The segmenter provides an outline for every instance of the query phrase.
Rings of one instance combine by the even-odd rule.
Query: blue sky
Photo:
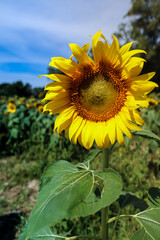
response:
[[[73,42],[82,46],[86,43],[91,41],[90,35],[94,35],[97,31],[102,30],[108,41],[112,42],[112,33],[117,31],[119,24],[126,21],[123,17],[131,6],[130,0],[78,0],[80,1],[72,0],[6,0],[0,2],[0,83],[11,83],[21,79],[25,83],[29,83],[34,87],[40,87],[45,85],[48,81],[45,77],[41,78],[37,78],[38,75],[47,73],[47,69],[51,57],[61,56],[68,58],[72,54],[68,44]]]

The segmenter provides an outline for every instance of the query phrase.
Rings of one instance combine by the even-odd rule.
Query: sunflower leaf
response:
[[[119,198],[118,201],[118,202],[120,206],[120,208],[123,208],[129,205],[133,205],[136,209],[140,209],[140,211],[142,211],[146,209],[147,207],[148,209],[148,206],[144,201],[140,199],[132,193],[126,192],[122,192],[122,193]]]
[[[149,207],[151,208],[155,208],[160,207],[160,188],[158,188],[152,187],[154,188],[150,188],[148,193]]]
[[[140,240],[144,239],[145,240],[155,240],[155,238],[154,238],[147,233],[144,228],[143,228],[139,230],[135,233],[134,233],[130,239],[131,240]]]
[[[140,240],[144,239],[148,240],[152,239],[153,240],[158,240],[160,235],[160,208],[148,208],[148,209],[133,216],[143,225],[143,228],[135,233],[131,238],[130,240]]]
[[[57,240],[62,238],[58,238],[58,236],[52,233],[52,232],[49,226],[47,226],[43,228],[37,232],[30,238],[28,239],[31,240],[39,240],[43,239],[48,240]]]
[[[74,217],[87,216],[94,213],[107,206],[108,206],[118,198],[121,192],[122,186],[122,182],[120,176],[116,173],[110,169],[102,173],[100,173],[87,169],[79,169],[75,166],[68,162],[64,161],[59,161],[46,168],[42,180],[43,184],[41,186],[39,194],[37,203],[31,215],[29,220],[25,231],[21,240],[29,239],[37,232],[46,226],[53,225],[58,220],[72,218]]]
[[[143,228],[135,233],[131,238],[131,240],[139,240],[143,239],[150,240],[158,240],[160,235],[160,189],[158,188],[152,187],[154,188],[150,188],[148,193],[149,207],[148,209],[135,215],[134,216],[143,225]]]
[[[134,133],[132,134],[137,135],[145,138],[152,139],[160,143],[160,137],[148,130],[143,130],[139,131],[132,132]]]

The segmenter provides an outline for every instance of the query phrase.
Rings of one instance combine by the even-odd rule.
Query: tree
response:
[[[131,0],[132,4],[132,6],[129,10],[125,17],[128,17],[129,21],[127,25],[123,23],[119,25],[118,32],[114,34],[121,40],[125,42],[136,40],[135,47],[137,48],[144,49],[147,53],[146,57],[144,56],[147,61],[147,62],[144,66],[144,68],[143,73],[151,71],[155,71],[156,73],[154,79],[158,84],[159,82],[160,70],[160,62],[159,60],[160,52],[160,1],[158,0]]]

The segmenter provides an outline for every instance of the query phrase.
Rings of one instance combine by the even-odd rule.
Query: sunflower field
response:
[[[15,211],[20,213],[21,222],[16,227],[16,239],[18,239],[20,233],[23,225],[33,209],[37,199],[39,182],[44,169],[49,164],[61,160],[66,160],[74,164],[81,162],[88,156],[88,152],[79,144],[75,145],[66,139],[63,132],[59,136],[57,133],[53,134],[54,123],[57,115],[51,115],[47,113],[43,113],[43,101],[44,93],[40,93],[38,97],[22,97],[14,96],[10,97],[0,96],[0,150],[1,154],[0,159],[1,163],[0,178],[0,214],[3,215],[7,213]],[[121,146],[116,142],[110,164],[111,168],[118,171],[122,177],[124,184],[124,192],[133,192],[138,197],[144,200],[147,200],[147,190],[151,187],[159,187],[160,183],[160,176],[159,172],[160,168],[160,149],[155,141],[148,139],[144,139],[138,136],[134,135],[133,139],[125,138],[125,145]],[[97,213],[92,216],[73,220],[64,220],[56,223],[56,232],[66,232],[71,229],[72,234],[82,233],[94,235],[100,227],[100,214]],[[160,97],[158,93],[151,93],[148,98],[150,105],[148,109],[141,109],[142,118],[147,122],[143,129],[148,129],[160,137],[160,123],[159,119],[160,109]],[[126,222],[121,218],[118,223],[112,239],[129,239],[132,233],[138,229],[139,225],[132,220]],[[99,154],[91,164],[98,169],[100,168],[101,154]],[[135,211],[136,206],[131,205],[125,207],[124,211],[128,213]],[[111,204],[112,215],[118,211],[116,204]],[[89,153],[98,148],[94,144]],[[125,229],[129,229],[127,232]]]

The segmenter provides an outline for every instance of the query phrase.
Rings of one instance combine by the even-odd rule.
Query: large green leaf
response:
[[[131,240],[135,240],[133,239],[139,240],[143,240],[141,239],[147,240],[145,239],[159,240],[160,238],[160,208],[152,208],[148,209],[133,216],[143,225],[143,226],[142,230],[139,231],[134,234],[131,238]],[[141,237],[143,236],[144,238]]]
[[[152,187],[154,188],[150,188],[148,192],[149,207],[148,209],[133,216],[134,217],[143,225],[143,228],[135,233],[131,238],[131,240],[142,240],[140,239],[149,240],[159,240],[160,238],[160,189],[158,188]]]
[[[160,137],[148,130],[143,130],[139,131],[132,132],[134,133],[132,134],[136,135],[146,138],[152,139],[160,143]]]
[[[66,161],[59,161],[50,166],[46,169],[44,173],[40,190],[37,203],[30,217],[25,233],[21,239],[27,239],[31,237],[38,231],[48,225],[51,225],[55,223],[55,221],[66,218],[66,219],[75,217],[80,216],[86,216],[92,214],[109,205],[116,200],[119,196],[121,192],[122,188],[122,182],[120,176],[112,170],[108,170],[103,173],[99,173],[84,167],[86,165],[83,165],[83,168],[79,168]]]
[[[122,193],[119,198],[118,201],[118,202],[120,206],[120,208],[123,208],[129,205],[133,205],[136,209],[140,209],[142,211],[146,209],[147,207],[148,209],[148,206],[144,201],[140,199],[132,193],[126,192],[122,192]]]
[[[35,234],[34,235],[33,237],[29,238],[29,240],[43,240],[41,239],[50,240],[56,240],[55,236],[57,236],[53,234],[49,226],[45,226],[47,227],[43,228]]]
[[[133,235],[132,236],[130,240],[155,240],[155,238],[154,238],[147,233],[144,228],[143,228],[139,230]],[[157,238],[156,240],[158,240]]]
[[[151,208],[155,208],[160,207],[160,188],[158,188],[152,187],[154,188],[150,188],[148,193],[149,207]]]
[[[62,237],[56,234],[52,233],[52,232],[49,226],[46,226],[46,227],[42,229],[35,233],[33,237],[29,238],[29,240],[43,240],[41,239],[48,240],[60,240],[64,239],[63,235]]]

